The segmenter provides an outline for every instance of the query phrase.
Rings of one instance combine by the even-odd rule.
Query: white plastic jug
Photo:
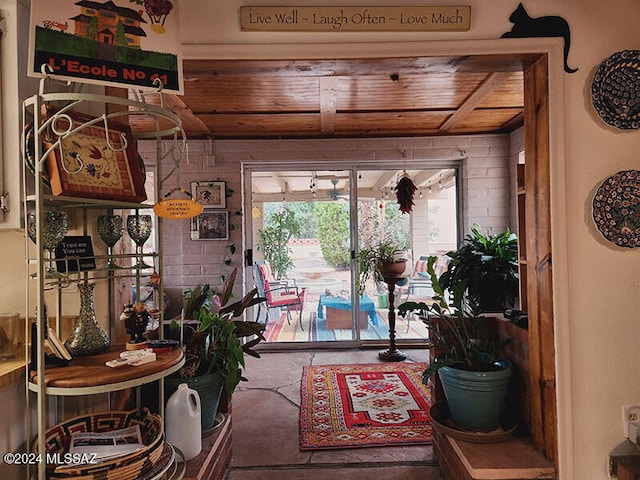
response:
[[[165,412],[165,419],[166,441],[176,447],[184,454],[185,460],[189,460],[197,456],[200,452],[202,448],[201,431],[201,411],[200,398],[197,391],[189,388],[186,383],[180,383],[176,391],[170,397],[167,402]]]

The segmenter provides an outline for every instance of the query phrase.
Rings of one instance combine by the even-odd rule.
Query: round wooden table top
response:
[[[177,370],[184,362],[184,355],[182,349],[176,348],[169,351],[156,353],[156,360],[140,366],[125,365],[114,368],[107,366],[105,362],[119,358],[121,352],[125,351],[125,344],[111,346],[106,352],[94,355],[72,358],[68,366],[47,366],[45,370],[45,384],[48,389],[78,389],[82,390],[93,389],[106,391],[127,388],[156,380]],[[39,384],[37,372],[33,371],[29,374],[31,382],[35,385]]]

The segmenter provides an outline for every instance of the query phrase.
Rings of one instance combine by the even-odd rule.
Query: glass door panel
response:
[[[446,252],[457,248],[458,220],[457,168],[416,168],[412,165],[411,169],[361,169],[358,173],[357,208],[359,248],[369,247],[382,240],[390,240],[408,253],[409,258],[405,272],[406,277],[394,285],[393,298],[389,298],[388,284],[370,279],[365,283],[361,302],[374,303],[377,313],[377,340],[389,338],[389,306],[392,300],[395,307],[406,301],[431,302],[433,293],[425,271],[428,256],[435,255],[442,259],[437,265],[446,267]],[[395,341],[422,341],[428,337],[428,331],[420,320],[414,317],[404,318],[396,315],[395,324]],[[414,204],[410,213],[404,214],[400,211],[394,187],[404,174],[408,175],[417,187],[413,200]],[[363,343],[376,338],[368,338],[362,335]]]
[[[285,342],[307,342],[352,341],[357,337],[352,326],[351,219],[351,173],[346,170],[326,170],[288,171],[280,169],[276,171],[256,171],[251,173],[252,231],[254,281],[267,299],[268,308],[261,308],[258,321],[267,322],[266,343]]]

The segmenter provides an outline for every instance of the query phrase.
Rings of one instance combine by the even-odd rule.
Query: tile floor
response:
[[[233,459],[227,480],[303,480],[324,479],[334,477],[343,480],[370,480],[372,475],[387,480],[445,480],[434,459],[432,446],[413,446],[379,447],[317,451],[300,451],[298,447],[298,421],[302,364],[377,363],[377,350],[327,350],[305,351],[296,350],[288,352],[261,352],[261,359],[247,358],[246,378],[250,381],[241,383],[233,398]],[[409,361],[426,361],[428,351],[424,349],[404,349]]]

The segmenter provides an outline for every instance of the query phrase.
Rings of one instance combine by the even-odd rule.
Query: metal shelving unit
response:
[[[80,92],[82,85],[68,83],[59,85],[65,92],[46,92],[51,80],[46,74],[41,81],[39,93],[23,101],[23,133],[31,128],[33,141],[32,151],[27,151],[30,147],[23,138],[24,155],[32,155],[32,165],[23,167],[23,196],[24,212],[35,212],[35,254],[25,227],[26,289],[26,318],[35,314],[37,328],[33,339],[27,325],[27,336],[36,346],[34,358],[26,348],[27,410],[31,412],[34,396],[37,415],[37,440],[34,444],[38,452],[46,452],[44,434],[49,425],[47,396],[59,397],[101,394],[139,386],[159,380],[159,410],[163,415],[163,378],[179,369],[185,361],[181,350],[158,355],[158,361],[138,368],[132,376],[122,378],[121,372],[104,365],[104,358],[97,357],[109,355],[116,359],[118,350],[91,357],[79,357],[71,361],[70,368],[50,369],[45,362],[44,340],[46,336],[45,297],[53,297],[55,305],[48,313],[55,315],[57,332],[60,337],[63,305],[62,292],[76,282],[107,282],[109,295],[109,335],[111,339],[114,320],[117,316],[113,293],[116,275],[113,270],[101,270],[69,271],[55,278],[47,277],[46,269],[50,261],[44,256],[43,217],[46,210],[82,212],[81,228],[86,236],[88,228],[88,213],[98,210],[107,212],[151,210],[154,205],[116,200],[51,195],[45,186],[46,158],[62,147],[62,142],[88,126],[114,120],[122,121],[133,115],[143,115],[152,119],[156,130],[123,140],[156,139],[156,191],[161,192],[166,179],[179,172],[180,165],[187,152],[187,140],[178,116],[163,107],[162,84],[153,93],[129,92],[129,97],[125,98]],[[152,253],[118,254],[118,260],[131,262],[135,258],[143,257],[154,266],[153,271],[162,272],[162,219],[156,216],[153,221],[156,238],[156,250]],[[54,125],[71,112],[95,111],[97,109],[105,111],[100,115],[91,114],[95,120],[90,120],[61,132]],[[118,273],[117,277],[130,278],[135,281],[137,298],[141,296],[140,281],[152,273],[132,267]],[[46,479],[46,461],[37,464],[37,472],[30,471],[28,475]],[[27,415],[27,439],[34,435],[31,415]],[[171,478],[181,478],[185,469],[173,468]],[[162,301],[160,301],[159,330],[163,322]],[[98,262],[106,260],[106,255],[91,255]],[[68,263],[79,258],[70,257],[56,260]],[[165,144],[168,138],[170,147],[163,151],[161,143]],[[53,113],[44,114],[49,106],[55,106]],[[158,290],[162,292],[161,275]],[[32,358],[36,364],[29,369]],[[46,132],[47,144],[42,141]]]

